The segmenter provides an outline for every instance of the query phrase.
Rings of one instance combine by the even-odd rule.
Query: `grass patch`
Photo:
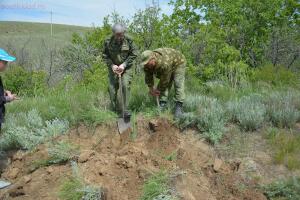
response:
[[[282,164],[283,164],[292,170],[295,169],[300,169],[300,135],[292,132],[293,131],[281,130],[273,128],[272,128],[270,129],[269,129],[267,134],[267,138],[274,151],[274,155],[273,156],[275,163]]]
[[[111,120],[117,116],[115,114],[108,110],[109,102],[107,94],[101,92],[93,91],[81,85],[77,84],[69,87],[71,88],[55,88],[51,89],[47,94],[41,96],[35,97],[28,97],[24,98],[20,101],[16,101],[8,106],[8,115],[21,112],[19,111],[28,112],[33,109],[37,109],[43,120],[51,120],[56,118],[60,119],[64,119],[70,122],[70,126],[75,125],[82,122],[89,125],[95,125],[103,123]]]
[[[168,184],[169,178],[166,172],[162,171],[160,171],[160,172],[151,176],[144,184],[143,189],[143,193],[141,198],[139,199],[142,200],[152,200],[159,197],[161,195],[168,195],[169,189]]]
[[[264,191],[264,193],[267,197],[270,200],[299,200],[300,198],[300,178],[295,177],[288,180],[278,181],[271,184],[263,187]]]

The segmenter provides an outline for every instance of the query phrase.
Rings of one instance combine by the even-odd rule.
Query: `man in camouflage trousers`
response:
[[[105,41],[104,46],[103,54],[103,58],[106,63],[108,67],[109,89],[110,98],[112,107],[115,111],[120,112],[119,103],[117,99],[119,86],[118,81],[119,75],[120,73],[122,77],[123,95],[125,109],[124,112],[124,120],[129,122],[131,114],[128,109],[129,100],[130,94],[130,86],[133,73],[132,65],[134,61],[137,56],[136,48],[132,41],[125,33],[125,27],[120,24],[115,24],[112,29],[113,35]]]
[[[159,100],[160,108],[164,110],[167,105],[168,92],[171,88],[173,83],[175,88],[175,99],[176,103],[175,114],[175,118],[179,118],[182,114],[182,107],[184,99],[184,86],[185,76],[186,60],[183,54],[175,49],[167,48],[160,48],[153,51],[148,50],[143,52],[141,57],[142,61],[141,65],[144,67],[145,75],[145,81],[149,88],[149,93],[153,96],[159,96]],[[154,75],[160,80],[158,84],[157,88],[154,88]]]

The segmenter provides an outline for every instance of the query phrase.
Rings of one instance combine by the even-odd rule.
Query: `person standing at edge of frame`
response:
[[[3,121],[4,123],[5,111],[5,104],[15,100],[17,99],[17,96],[9,91],[8,90],[4,90],[2,79],[0,76],[0,130],[2,126]],[[12,56],[9,55],[5,50],[1,49],[0,50],[0,72],[6,71],[5,70],[8,64],[8,62],[12,62],[16,60],[16,58]]]
[[[15,100],[17,99],[17,96],[9,91],[8,90],[4,90],[2,79],[0,76],[0,137],[1,135],[1,131],[2,123],[4,122],[5,112],[5,104]],[[0,72],[6,71],[5,70],[8,64],[8,62],[12,62],[16,60],[16,58],[12,56],[11,56],[4,50],[0,48]],[[10,185],[11,185],[11,183],[0,179],[0,189],[2,189]]]
[[[133,63],[137,56],[136,48],[131,38],[125,34],[126,30],[125,26],[121,24],[115,24],[112,28],[112,36],[105,40],[103,54],[103,58],[108,68],[109,90],[110,97],[112,109],[116,112],[120,112],[121,109],[118,107],[117,94],[119,89],[118,78],[120,73],[122,77],[123,95],[125,109],[124,112],[124,121],[129,122],[131,117],[131,114],[128,107],[129,104],[131,80],[133,75],[133,68],[132,70]]]
[[[175,101],[176,105],[175,110],[175,120],[181,117],[183,113],[183,103],[185,96],[184,89],[185,81],[186,59],[182,53],[177,50],[170,48],[160,48],[153,51],[147,50],[142,53],[141,58],[142,61],[140,65],[144,69],[145,75],[145,81],[149,88],[149,92],[151,96],[159,97],[159,105],[161,110],[165,110],[167,106],[168,93],[174,83],[175,93]],[[159,82],[156,89],[154,87],[154,76],[158,78]]]

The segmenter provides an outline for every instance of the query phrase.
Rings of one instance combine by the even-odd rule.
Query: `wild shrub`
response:
[[[294,94],[290,92],[274,92],[269,95],[267,101],[266,99],[267,114],[269,119],[275,126],[280,127],[293,127],[300,117],[300,112],[296,107],[299,102],[299,99],[295,98]]]
[[[185,112],[193,112],[197,111],[198,107],[202,105],[199,104],[203,102],[205,97],[200,95],[187,95],[185,99],[185,101],[183,105],[184,107]]]
[[[78,147],[73,145],[73,144],[63,141],[62,141],[55,143],[50,143],[52,144],[48,145],[48,158],[46,159],[36,160],[32,162],[32,169],[38,169],[38,168],[47,166],[55,164],[63,164],[70,160],[74,159],[79,156],[79,151]]]
[[[264,193],[267,197],[268,199],[273,200],[281,199],[290,200],[296,200],[300,199],[300,178],[298,177],[294,177],[287,180],[283,180],[272,183],[263,187],[264,191]]]
[[[213,143],[217,143],[222,137],[225,129],[225,124],[226,120],[225,111],[221,103],[217,99],[204,96],[192,95],[188,95],[185,101],[184,106],[185,111],[190,112],[194,112],[192,113],[184,114],[179,121],[180,126],[185,127],[191,125],[196,125],[198,129],[202,132],[207,139]]]
[[[204,134],[208,139],[210,141],[213,143],[217,143],[222,137],[225,130],[225,123],[226,121],[225,116],[225,112],[222,105],[219,103],[217,99],[209,99],[209,98],[205,100],[209,102],[208,103],[198,110],[198,128],[204,132]]]
[[[64,120],[55,119],[47,121],[45,121],[41,118],[40,113],[36,110],[32,110],[27,113],[19,113],[8,115],[3,127],[3,133],[0,139],[0,149],[3,150],[18,148],[27,149],[31,150],[37,146],[37,145],[42,143],[53,137],[63,134],[68,130],[69,126],[68,121]]]
[[[62,141],[55,143],[50,145],[48,148],[48,153],[49,157],[48,159],[48,163],[55,164],[65,163],[66,162],[72,159],[74,159],[79,155],[79,151],[78,147],[68,142]]]
[[[85,85],[85,86],[94,91],[100,91],[98,90],[105,91],[106,91],[108,86],[107,75],[108,74],[107,70],[107,66],[100,60],[93,64],[91,68],[85,69],[83,72],[83,77],[81,83]]]
[[[246,64],[244,60],[241,59],[239,50],[232,46],[225,43],[218,43],[219,47],[217,50],[213,48],[214,49],[207,48],[208,53],[210,52],[208,51],[213,51],[214,56],[213,60],[215,60],[215,62],[214,62],[207,67],[205,67],[202,73],[203,77],[206,79],[215,79],[224,80],[233,88],[237,88],[245,79],[246,81],[248,70],[248,64]]]
[[[253,94],[254,95],[246,96],[242,97],[242,98],[230,101],[226,103],[227,114],[229,118],[232,122],[237,122],[241,128],[247,131],[253,131],[261,127],[265,119],[266,111],[265,105],[263,104],[262,100],[262,96]]]
[[[178,120],[178,124],[181,129],[184,129],[190,127],[196,127],[197,123],[197,118],[195,114],[196,113],[190,112],[186,112],[182,114],[182,115]]]

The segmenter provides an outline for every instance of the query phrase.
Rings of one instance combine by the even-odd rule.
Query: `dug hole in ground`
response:
[[[105,189],[105,200],[140,200],[144,182],[154,173],[164,170],[170,175],[170,192],[179,199],[188,200],[238,200],[242,199],[253,200],[267,199],[257,188],[255,182],[245,180],[239,173],[240,165],[238,161],[227,161],[218,156],[213,147],[203,140],[199,139],[199,135],[192,130],[181,132],[166,119],[151,120],[138,118],[136,124],[137,137],[133,140],[130,132],[119,135],[115,124],[99,126],[94,131],[83,126],[70,130],[68,134],[52,139],[56,141],[67,141],[80,147],[80,153],[76,160],[85,182]],[[0,191],[0,199],[31,200],[35,199],[52,200],[59,199],[57,194],[63,181],[72,175],[72,169],[70,161],[63,165],[53,165],[32,169],[32,163],[37,160],[46,159],[48,155],[46,145],[44,144],[31,152],[18,151],[12,152],[9,159],[11,163],[3,171],[1,178],[11,181],[14,185]],[[166,160],[166,156],[176,153],[176,158]],[[248,186],[241,189],[244,184]]]

